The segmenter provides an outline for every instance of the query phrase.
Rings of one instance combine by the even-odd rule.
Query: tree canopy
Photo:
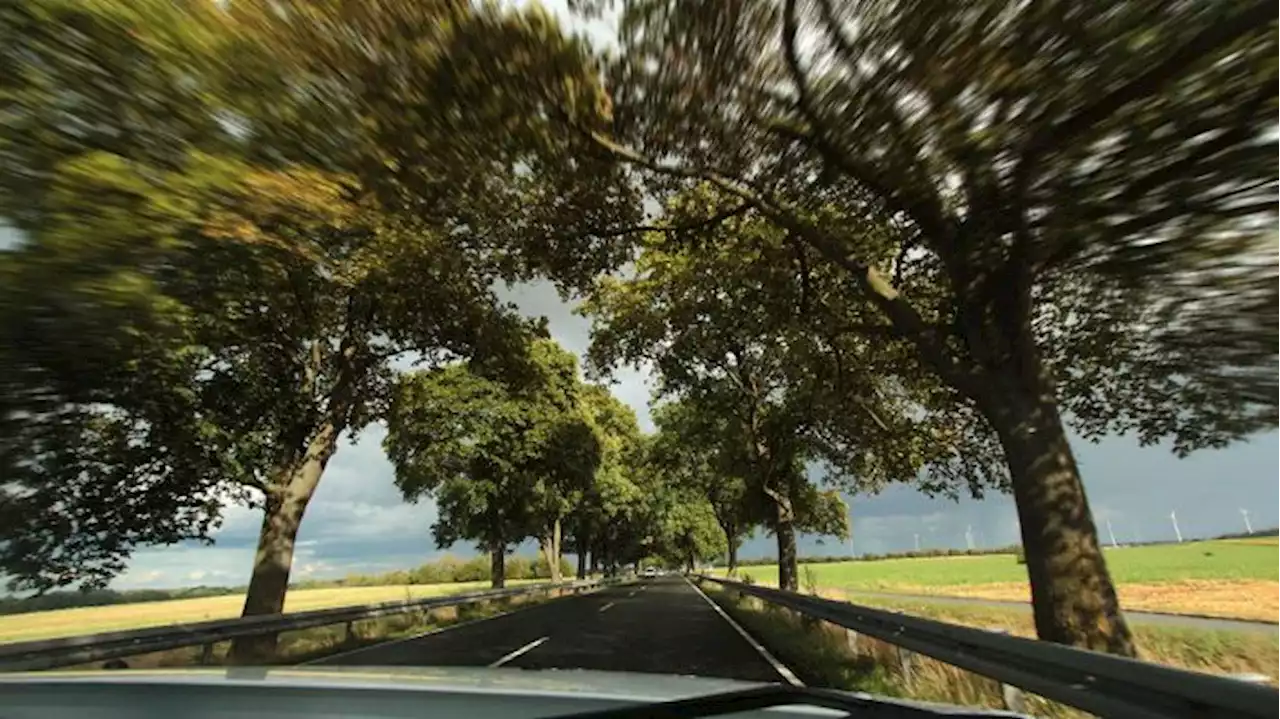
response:
[[[529,345],[531,370],[520,377],[509,372],[486,378],[483,360],[473,368],[459,363],[402,377],[388,416],[389,431],[384,445],[396,469],[396,483],[409,500],[429,496],[437,500],[439,518],[432,530],[440,547],[447,547],[462,539],[473,540],[493,557],[493,583],[501,587],[503,558],[510,547],[531,536],[544,541],[553,579],[559,579],[558,525],[595,482],[606,453],[605,442],[615,445],[622,439],[608,434],[587,414],[585,389],[578,378],[575,357],[545,338]]]
[[[886,0],[573,0],[575,11],[617,10],[617,46],[603,53],[543,9],[451,0],[140,0],[131,3],[31,0],[0,3],[0,221],[20,236],[0,256],[0,567],[16,589],[106,585],[140,546],[210,539],[229,503],[250,503],[264,516],[244,614],[281,611],[299,526],[340,438],[383,420],[402,490],[440,502],[437,541],[476,540],[499,560],[513,540],[536,535],[557,568],[562,532],[580,556],[580,572],[657,555],[687,565],[728,550],[753,526],[776,534],[783,587],[796,588],[795,532],[848,532],[840,491],[856,496],[898,481],[950,496],[1008,490],[1017,505],[1039,637],[1092,649],[1134,654],[1068,437],[1126,433],[1184,454],[1277,426],[1277,16],[1273,4],[1121,0],[1115,3]],[[496,287],[545,278],[593,318],[592,371],[649,362],[658,378],[658,433],[643,437],[630,408],[577,376],[576,359],[546,339],[546,327],[498,299]],[[236,640],[235,662],[269,660],[273,639]]]
[[[590,106],[599,93],[588,49],[540,10],[513,12],[461,3],[148,3],[129,5],[43,1],[3,6],[3,204],[0,213],[23,233],[22,244],[4,253],[4,350],[4,565],[16,586],[100,585],[120,570],[136,545],[208,538],[227,502],[242,499],[264,508],[264,522],[245,614],[281,611],[299,523],[340,437],[380,417],[391,397],[397,357],[428,363],[516,352],[531,329],[493,294],[493,283],[546,275],[568,287],[626,258],[610,244],[593,240],[592,228],[633,216],[630,189],[609,164],[574,159],[562,135],[547,132],[545,106]],[[237,661],[260,661],[272,651],[270,641],[237,641]]]
[[[938,6],[916,0],[872,0],[843,4],[822,0],[739,0],[711,8],[678,0],[620,2],[619,49],[607,70],[613,122],[608,131],[578,126],[661,198],[709,184],[721,195],[688,224],[707,233],[757,215],[812,253],[814,261],[840,272],[848,306],[862,305],[879,320],[869,333],[895,342],[942,388],[933,397],[1003,455],[1020,518],[1040,637],[1120,653],[1133,653],[1063,424],[1063,416],[1088,436],[1129,431],[1148,443],[1169,438],[1179,452],[1223,444],[1276,424],[1275,232],[1276,9],[1266,2],[1207,4],[1130,0],[1102,10],[1072,2],[1012,3],[994,0]],[[886,237],[895,247],[886,255],[872,237]]]

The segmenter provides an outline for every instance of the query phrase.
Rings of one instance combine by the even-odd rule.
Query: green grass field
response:
[[[774,610],[759,601],[734,596],[710,584],[704,590],[778,657],[812,686],[830,687],[924,700],[1003,709],[998,683],[918,655],[910,677],[902,675],[898,652],[889,645],[863,636],[852,646],[847,632],[824,622],[806,621],[789,612]],[[1275,635],[1187,629],[1142,624],[1133,628],[1141,657],[1146,661],[1215,674],[1263,674],[1275,685],[1277,674],[1277,651],[1280,645]],[[999,628],[1019,636],[1034,637],[1030,613],[1004,608],[930,603],[926,600],[901,600],[869,595],[852,595],[853,601],[953,623],[988,629]],[[1028,715],[1058,719],[1087,719],[1088,715],[1028,694]]]
[[[1110,549],[1106,550],[1108,566],[1117,583],[1147,584],[1191,580],[1280,580],[1280,549],[1274,539],[1263,545],[1255,540],[1228,540]],[[1017,564],[1012,555],[984,555],[834,563],[809,565],[820,587],[853,590],[893,589],[905,586],[933,587],[1026,582],[1025,566]],[[777,565],[741,567],[741,571],[764,583],[777,583]]]
[[[78,608],[0,616],[0,643],[28,641],[50,638],[237,617],[243,604],[242,594],[213,597]],[[285,611],[290,612],[446,595],[489,588],[489,581],[428,585],[414,585],[293,590],[288,593]],[[540,580],[508,580],[508,586],[533,583]]]

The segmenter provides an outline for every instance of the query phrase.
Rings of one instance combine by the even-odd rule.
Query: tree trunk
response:
[[[778,550],[779,588],[788,591],[798,591],[798,567],[794,509],[790,497],[778,495],[773,497],[776,514],[775,532]]]
[[[556,519],[546,535],[542,539],[542,549],[547,562],[550,581],[554,583],[562,582],[560,567],[560,538],[561,529],[560,520]]]
[[[1136,656],[1134,641],[1121,612],[1115,588],[1108,571],[1080,475],[1060,417],[1051,384],[1039,366],[1029,367],[1035,378],[1022,387],[1014,370],[986,384],[978,405],[999,436],[1009,466],[1032,595],[1035,623],[1039,639],[1126,656]]]
[[[562,581],[561,567],[562,545],[561,547],[562,533],[561,519],[557,518],[553,524],[552,541],[553,556],[552,571],[553,581],[558,582]]]
[[[577,578],[580,580],[586,579],[588,568],[588,559],[589,535],[580,527],[578,532],[577,543]]]
[[[505,545],[499,545],[491,549],[491,587],[495,589],[500,589],[505,587],[505,556],[506,552]]]
[[[726,558],[727,566],[727,574],[732,575],[736,571],[737,565],[737,552],[738,546],[736,541],[737,535],[736,526],[731,522],[720,522],[720,526],[726,537],[727,554]]]
[[[283,612],[298,531],[307,506],[313,495],[329,459],[335,449],[338,432],[333,426],[323,426],[310,444],[301,465],[292,471],[281,471],[274,474],[283,479],[266,498],[262,525],[252,573],[242,611],[242,617],[276,614]],[[264,665],[274,659],[277,636],[272,634],[233,639],[229,657],[230,663],[238,665]]]

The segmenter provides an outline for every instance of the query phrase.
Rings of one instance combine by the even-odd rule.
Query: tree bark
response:
[[[542,539],[542,549],[547,562],[550,581],[554,583],[562,582],[560,567],[560,550],[561,528],[560,520],[556,519],[548,529],[547,533]]]
[[[578,532],[576,545],[577,561],[577,578],[581,580],[587,578],[588,564],[588,559],[589,535],[580,525]]]
[[[727,552],[726,560],[727,564],[727,574],[732,575],[736,571],[737,565],[737,552],[738,546],[736,541],[737,535],[736,527],[733,523],[721,521],[720,526],[725,535],[726,540]]]
[[[491,587],[495,589],[500,589],[505,587],[505,556],[506,552],[505,545],[500,544],[491,549]]]
[[[794,508],[790,496],[772,495],[775,507],[776,517],[775,533],[778,551],[779,588],[788,591],[798,591],[798,566]]]
[[[265,499],[264,515],[252,573],[242,612],[242,617],[277,614],[283,611],[298,532],[306,508],[314,493],[329,459],[336,448],[338,429],[330,424],[322,426],[310,443],[302,462],[292,470],[280,470],[274,475],[281,478]],[[230,663],[238,665],[264,665],[274,659],[277,636],[273,635],[260,635],[233,640],[229,657]]]
[[[1030,381],[1018,382],[1018,372],[1011,371],[985,385],[977,404],[999,436],[1009,466],[1032,595],[1035,625],[1039,639],[1126,656],[1136,656],[1134,641],[1119,606],[1116,591],[1108,571],[1081,478],[1058,411],[1054,391],[1042,367],[1027,368],[1033,370]]]
[[[562,541],[562,528],[561,521],[558,517],[553,524],[552,540],[553,556],[552,573],[553,581],[559,582],[563,579],[561,571]]]

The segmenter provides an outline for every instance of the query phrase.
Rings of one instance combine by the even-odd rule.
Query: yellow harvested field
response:
[[[1184,580],[1172,582],[1120,584],[1117,589],[1124,609],[1198,615],[1275,622],[1280,614],[1280,582],[1265,580]],[[1000,600],[1031,601],[1027,583],[988,583],[986,584],[942,586],[900,585],[892,590],[897,593],[965,597]]]
[[[78,608],[0,616],[0,643],[17,642],[60,637],[238,617],[243,603],[243,595],[224,596]],[[291,612],[446,595],[489,588],[489,582],[313,589],[289,591],[284,611]],[[533,583],[529,580],[508,580],[508,586]]]

